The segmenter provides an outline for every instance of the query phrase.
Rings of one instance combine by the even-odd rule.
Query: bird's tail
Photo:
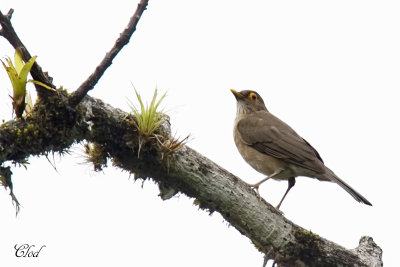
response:
[[[323,176],[324,180],[328,180],[336,183],[340,186],[346,191],[356,200],[359,202],[372,206],[372,205],[368,200],[355,190],[337,176],[328,168],[326,168],[327,170],[325,174]]]

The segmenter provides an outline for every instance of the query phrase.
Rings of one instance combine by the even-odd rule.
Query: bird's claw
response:
[[[260,202],[262,198],[259,192],[259,184],[250,184],[250,186],[252,189],[256,194],[259,200]]]
[[[258,199],[260,202],[262,198],[259,192],[259,184],[251,184],[248,186],[250,186],[252,190],[256,193]],[[275,207],[274,207],[278,213],[282,215],[284,214],[280,209],[281,202]]]
[[[279,209],[279,206],[276,206],[275,208],[277,212],[281,215],[284,215],[284,212]]]

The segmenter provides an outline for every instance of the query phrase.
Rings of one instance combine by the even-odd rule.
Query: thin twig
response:
[[[103,59],[90,76],[82,83],[78,89],[74,92],[70,102],[71,106],[74,106],[78,104],[90,90],[92,90],[96,84],[102,76],[106,70],[112,63],[112,62],[115,57],[119,52],[129,41],[133,33],[136,29],[137,24],[148,4],[148,0],[141,0],[134,14],[131,18],[127,26],[116,41],[114,45],[111,50],[107,53]]]

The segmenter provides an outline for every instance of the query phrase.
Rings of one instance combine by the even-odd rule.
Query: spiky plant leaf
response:
[[[156,103],[157,97],[157,90],[156,88],[150,105],[146,104],[145,106],[140,95],[135,88],[136,96],[139,102],[140,106],[140,113],[138,108],[131,104],[130,105],[132,112],[135,117],[136,121],[134,124],[138,130],[141,135],[148,137],[154,134],[154,133],[166,119],[162,117],[163,113],[157,111],[158,108],[163,99],[165,98],[166,94],[162,95],[162,96]]]
[[[16,49],[14,57],[14,61],[15,67],[9,57],[5,59],[8,66],[2,61],[1,61],[9,77],[13,87],[13,106],[15,113],[18,118],[22,117],[22,113],[24,112],[26,103],[25,104],[26,89],[27,77],[37,57],[35,56],[30,59],[25,65],[23,62],[22,57],[18,49]]]

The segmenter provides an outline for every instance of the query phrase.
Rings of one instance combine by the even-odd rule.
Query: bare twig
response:
[[[32,57],[31,55],[16,33],[11,23],[11,18],[14,11],[13,9],[10,9],[8,13],[5,16],[0,10],[0,23],[1,27],[0,32],[0,36],[2,36],[16,49],[20,49],[21,54],[24,61],[26,62]],[[41,67],[35,62],[30,72],[34,80],[41,82],[55,89],[55,87],[52,83],[52,79],[48,75],[42,71]],[[44,88],[39,85],[35,84],[35,86],[39,95],[42,96],[50,92],[52,92]]]
[[[74,92],[70,102],[71,106],[77,105],[90,90],[93,89],[96,84],[102,76],[106,70],[112,63],[112,61],[122,48],[128,43],[130,38],[135,30],[137,24],[148,4],[148,0],[141,0],[134,14],[131,18],[127,26],[116,41],[114,45],[111,49],[106,55],[90,76],[82,83],[78,89]]]
[[[5,37],[11,32],[14,31],[13,29],[10,21],[13,13],[15,11],[12,9],[10,9],[8,13],[5,15],[0,11],[0,24],[2,27],[0,30],[0,36],[4,36],[7,40],[9,38]],[[10,42],[11,44],[11,41]]]

